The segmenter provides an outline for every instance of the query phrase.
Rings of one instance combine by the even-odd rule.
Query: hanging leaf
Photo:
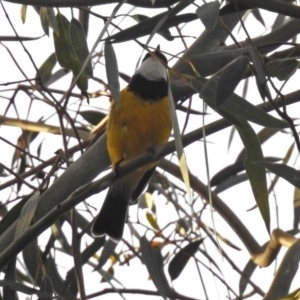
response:
[[[89,52],[86,38],[85,33],[80,23],[77,19],[73,18],[72,19],[70,25],[70,31],[69,35],[71,44],[73,49],[75,53],[79,59],[82,67],[85,62],[88,56],[89,56]],[[93,70],[91,61],[90,58],[85,68],[85,70],[90,77],[93,77]]]
[[[251,12],[256,19],[257,20],[265,27],[266,27],[264,20],[261,14],[259,9],[257,8],[253,8],[251,11]]]
[[[250,260],[249,260],[244,269],[242,272],[239,283],[239,291],[241,297],[244,293],[251,277],[254,272],[258,266],[254,263],[252,259]]]
[[[38,73],[36,76],[37,78],[40,77],[41,82],[42,80],[43,85],[47,86],[47,82],[48,82],[51,76],[53,70],[57,62],[56,54],[54,53],[52,53],[45,61],[41,66],[38,71]],[[39,83],[39,81],[37,79],[36,81],[37,86]]]
[[[69,32],[70,22],[60,13],[58,13],[56,17],[57,20],[59,33],[53,32],[54,38],[54,42],[56,53],[57,59],[60,65],[64,68],[71,70],[73,70],[73,66],[72,57],[71,47],[69,39]]]
[[[160,247],[153,248],[148,241],[145,236],[140,239],[140,244],[142,256],[144,262],[150,275],[152,280],[161,296],[165,298],[175,299],[174,292],[170,287],[164,272],[163,265],[163,259],[161,254]]]
[[[264,159],[262,150],[259,142],[257,136],[251,126],[244,120],[240,120],[242,126],[236,126],[246,150],[246,156],[244,160],[244,164],[251,186],[254,197],[266,226],[269,233],[270,231],[270,214],[268,198],[268,194],[266,177],[265,170],[259,165],[254,162],[265,160]]]
[[[120,101],[120,90],[119,77],[118,66],[116,56],[113,47],[111,43],[105,43],[104,49],[105,53],[106,73],[108,81],[109,88],[112,94],[112,96],[116,105],[119,105]]]
[[[76,83],[82,94],[88,98],[87,90],[88,88],[88,75],[86,71],[82,70],[83,66],[83,62],[87,56],[86,54],[87,50],[86,42],[83,30],[80,23],[78,27],[78,21],[73,21],[71,24],[62,14],[58,13],[56,17],[58,25],[59,34],[54,32],[54,41],[57,58],[60,65],[65,68],[73,71],[73,76],[77,79]],[[88,72],[91,72],[90,68],[87,66]],[[76,54],[78,53],[80,57]]]
[[[295,186],[294,193],[294,198],[293,202],[294,206],[294,217],[293,228],[298,228],[298,225],[300,221],[300,189],[296,187]]]
[[[203,241],[203,239],[200,239],[200,240],[193,242],[190,243],[179,251],[173,258],[170,263],[168,269],[169,274],[172,280],[173,280],[177,279],[185,267],[191,257],[195,255],[196,251],[197,252],[200,245]]]
[[[257,87],[263,100],[267,97],[267,99],[272,99],[270,91],[267,84],[267,76],[262,57],[261,56],[257,49],[251,47],[250,49],[250,53],[251,59],[252,60],[255,71],[255,76],[257,84]]]
[[[155,229],[159,231],[160,229],[160,228],[157,222],[155,215],[152,213],[147,212],[146,215],[146,217],[150,225]]]
[[[245,56],[241,56],[235,60],[224,69],[221,74],[218,84],[216,92],[216,106],[219,107],[231,96],[237,86],[243,78],[249,62],[249,59]]]
[[[49,22],[49,26],[52,28],[55,33],[59,34],[59,31],[58,24],[54,11],[55,10],[51,7],[47,7],[48,18]]]
[[[49,35],[49,21],[48,16],[47,7],[40,7],[39,13],[40,15],[40,19],[43,30],[48,37]]]
[[[211,2],[204,4],[196,10],[196,13],[205,27],[205,28],[210,30],[214,29],[215,26],[217,22],[219,15],[220,6],[220,2],[218,1],[214,1],[212,2]]]
[[[169,109],[171,114],[172,126],[174,134],[176,151],[178,156],[179,165],[183,180],[185,184],[188,195],[190,200],[191,200],[191,191],[189,177],[189,172],[186,160],[186,156],[185,155],[180,132],[179,125],[175,108],[174,101],[171,90],[170,86],[169,84],[168,89]]]
[[[22,23],[24,24],[26,20],[27,7],[28,6],[23,4],[21,7],[21,11],[20,12]]]

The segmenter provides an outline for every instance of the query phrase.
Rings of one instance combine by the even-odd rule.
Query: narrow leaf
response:
[[[168,270],[170,276],[172,280],[173,280],[177,279],[185,267],[191,257],[194,256],[203,240],[203,239],[196,241],[189,244],[183,248],[174,256],[169,265]]]
[[[73,70],[73,64],[72,59],[71,46],[69,40],[69,31],[70,23],[62,14],[58,13],[56,17],[58,25],[59,33],[53,32],[54,37],[54,41],[55,49],[58,61],[60,65],[64,68],[71,70]]]
[[[217,88],[217,81],[213,80],[208,81],[206,78],[191,78],[191,82],[195,90],[199,92],[201,96],[208,105],[214,109],[220,114],[224,117],[224,113],[228,113],[233,116],[253,122],[257,124],[265,127],[278,128],[287,128],[288,126],[287,122],[277,119],[258,108],[236,94],[232,94],[226,102],[220,108],[216,108],[215,103],[215,92]]]
[[[257,8],[253,8],[251,11],[254,17],[265,27],[266,27],[264,20],[261,14],[259,9]]]
[[[257,49],[251,47],[250,50],[250,55],[254,66],[257,84],[258,89],[263,100],[264,100],[267,95],[267,99],[272,99],[270,91],[267,84],[267,76],[264,65],[263,61],[260,54],[257,50]]]
[[[263,128],[257,135],[259,141],[261,145],[263,144],[277,133],[281,130],[277,128]],[[244,148],[239,154],[236,159],[236,162],[240,161],[244,159],[246,154],[246,149]]]
[[[147,212],[146,215],[146,217],[149,223],[154,229],[159,230],[160,230],[160,228],[158,224],[154,214],[152,213]]]
[[[157,25],[159,21],[165,17],[166,13],[162,13],[152,18],[150,18],[139,23],[118,33],[111,36],[105,39],[105,41],[111,41],[114,43],[124,42],[124,41],[136,39],[143,36],[151,34],[153,28]],[[176,16],[169,17],[159,29],[159,32],[163,31],[170,28],[178,25],[181,23],[187,23],[193,21],[197,18],[196,14],[188,13],[189,14],[184,14]]]
[[[28,6],[23,4],[21,7],[21,11],[20,12],[22,23],[24,24],[26,20],[27,7]]]
[[[230,97],[241,80],[242,80],[248,65],[249,61],[247,57],[245,56],[241,56],[238,58],[226,67],[221,73],[216,92],[216,106],[219,107]]]
[[[169,284],[165,275],[163,267],[163,260],[161,252],[159,247],[153,248],[148,241],[145,236],[140,239],[140,244],[142,256],[144,262],[150,275],[152,280],[161,296],[165,298],[175,299],[174,293]]]
[[[256,270],[257,266],[252,260],[249,260],[244,269],[242,272],[239,283],[239,291],[241,297],[244,293],[251,277],[255,270]]]
[[[39,69],[38,72],[39,70],[37,77],[40,76],[40,80],[42,81],[43,85],[47,85],[48,80],[50,79],[52,72],[57,62],[56,55],[55,53],[52,53],[45,61]],[[37,81],[36,84],[39,84]]]
[[[186,186],[187,192],[190,199],[191,201],[191,193],[188,168],[187,166],[186,159],[182,143],[178,121],[175,108],[174,101],[171,90],[170,85],[169,85],[168,89],[168,93],[169,105],[172,123],[173,131],[174,131],[175,145],[179,161],[179,165],[184,182]]]
[[[261,147],[259,142],[257,136],[252,128],[247,121],[240,120],[242,125],[236,127],[239,133],[243,143],[246,149],[246,156],[244,160],[244,164],[251,186],[254,197],[266,226],[269,233],[270,231],[270,214],[268,198],[268,194],[266,177],[265,170],[260,166],[254,163],[257,161],[263,161],[264,159]]]
[[[50,28],[51,27],[55,33],[59,34],[59,32],[58,23],[55,15],[54,10],[52,7],[47,7],[47,11]]]
[[[220,6],[220,2],[218,1],[214,1],[202,5],[202,6],[197,9],[196,13],[205,27],[207,29],[212,30],[215,26],[217,22],[218,19]]]
[[[48,37],[49,35],[49,21],[48,16],[47,7],[40,7],[39,13],[40,15],[40,19],[43,30]]]
[[[113,47],[111,43],[105,43],[105,52],[106,72],[109,87],[116,105],[119,105],[120,101],[120,88],[119,79],[118,66],[116,56]]]
[[[286,165],[288,162],[292,154],[295,144],[294,141],[289,148],[282,162],[282,163]],[[279,177],[276,175],[273,179],[271,183],[269,188],[269,192],[273,190],[276,185],[278,181]]]
[[[159,30],[157,33],[159,34],[167,40],[169,41],[173,41],[174,39],[174,38],[171,33],[169,29],[164,29],[166,30]],[[131,17],[138,22],[140,22],[148,19],[150,18],[146,16],[141,14],[135,14],[137,15],[132,15]]]
[[[82,111],[78,113],[88,122],[93,125],[95,125],[99,124],[99,122],[107,116],[107,115],[101,112],[92,110],[88,110],[90,111]]]
[[[81,63],[81,68],[89,55],[89,52],[86,38],[85,33],[80,23],[77,19],[73,18],[72,19],[70,25],[70,31],[69,35],[71,44],[74,51],[79,59]],[[86,66],[85,70],[90,77],[93,77],[93,70],[91,61],[90,59],[88,63]]]
[[[35,192],[28,200],[23,207],[20,214],[17,225],[15,233],[15,238],[16,238],[24,232],[30,225],[36,209],[38,203],[40,192]]]
[[[283,61],[273,61],[267,64],[266,63],[266,68],[268,72],[268,73],[271,77],[275,77],[280,80],[283,81],[288,79],[295,73],[299,66],[299,62],[296,60],[287,60]]]
[[[233,176],[240,172],[245,170],[245,168],[242,159],[240,160],[238,160],[234,163],[225,167],[217,173],[211,178],[211,185],[212,187],[218,185],[228,178]],[[277,162],[281,160],[280,158],[274,157],[265,157],[265,161],[273,162]],[[245,158],[244,156],[243,159]]]
[[[293,185],[298,188],[300,188],[300,171],[297,170],[289,166],[282,164],[278,164],[267,162],[259,161],[256,163],[264,167],[273,173],[283,178],[289,182]]]
[[[296,187],[295,186],[294,193],[294,201],[293,199],[294,207],[294,217],[293,228],[298,228],[298,225],[300,221],[300,189]]]

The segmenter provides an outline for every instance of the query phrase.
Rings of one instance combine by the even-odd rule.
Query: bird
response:
[[[149,52],[146,54],[140,66],[132,77],[127,87],[120,91],[120,96],[119,103],[112,102],[108,118],[107,131],[107,147],[113,170],[117,170],[119,164],[133,159],[142,154],[150,150],[167,142],[171,133],[172,125],[169,108],[168,91],[167,60],[164,54],[162,54],[158,46],[155,51]],[[92,236],[97,237],[107,235],[112,241],[117,242],[121,240],[127,216],[129,203],[134,203],[146,187],[156,167],[158,162],[153,162],[133,171],[112,185],[109,189],[103,204],[99,213],[92,225]]]

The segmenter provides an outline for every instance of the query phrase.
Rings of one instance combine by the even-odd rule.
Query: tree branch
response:
[[[19,4],[36,6],[49,7],[73,7],[88,6],[92,6],[117,3],[121,1],[115,0],[6,0],[4,1]],[[126,3],[136,7],[151,8],[161,8],[168,7],[180,1],[178,0],[161,0],[155,1],[153,5],[151,0],[128,0]]]

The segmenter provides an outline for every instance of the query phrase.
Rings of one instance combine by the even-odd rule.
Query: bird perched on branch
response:
[[[168,141],[172,128],[169,110],[168,95],[167,58],[160,52],[159,47],[154,52],[150,52],[145,55],[141,65],[131,79],[127,87],[120,92],[120,104],[113,103],[110,110],[107,128],[107,146],[113,169],[121,162],[128,161],[144,153],[152,148],[163,144]],[[152,175],[157,163],[150,163],[130,173],[110,187],[103,205],[92,226],[92,235],[95,237],[106,234],[114,241],[118,241],[122,238],[124,226],[126,220],[129,203],[137,199],[143,191]]]

